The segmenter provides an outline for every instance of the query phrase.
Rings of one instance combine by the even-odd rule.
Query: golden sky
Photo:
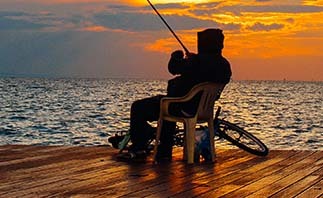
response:
[[[165,10],[164,13],[179,13],[205,20],[213,20],[222,26],[226,35],[226,46],[224,52],[225,56],[234,61],[233,67],[238,71],[245,69],[238,78],[249,79],[284,79],[297,80],[303,78],[309,80],[322,80],[323,70],[323,65],[321,60],[323,57],[323,12],[322,1],[226,1],[213,7],[199,5],[187,3],[188,9],[175,10]],[[149,46],[153,49],[168,51],[167,48],[171,49],[175,48],[169,44],[173,41],[176,46],[176,40],[169,38],[162,40],[156,40],[155,45]],[[190,42],[196,38],[194,33],[198,30],[187,30],[179,33],[190,49],[195,49],[195,42]],[[238,28],[229,29],[230,24],[241,26]],[[189,12],[195,9],[199,9],[198,14]],[[277,74],[280,69],[282,73]]]
[[[225,35],[225,47],[223,54],[231,63],[235,79],[290,80],[323,80],[323,65],[321,60],[323,56],[323,0],[245,0],[211,1],[203,0],[197,1],[167,0],[157,1],[151,0],[185,44],[192,52],[196,51],[196,32],[210,27],[223,28]],[[27,39],[34,41],[33,35],[28,37],[23,32],[34,35],[39,34],[56,35],[55,39],[61,39],[61,34],[72,34],[68,45],[76,58],[72,60],[61,61],[63,65],[93,64],[91,55],[96,58],[94,64],[99,65],[97,69],[99,74],[105,73],[105,75],[113,74],[122,76],[128,70],[135,71],[134,67],[139,67],[141,72],[137,76],[160,76],[169,77],[165,68],[170,53],[181,47],[158,18],[145,0],[49,0],[45,1],[35,0],[26,1],[20,0],[1,0],[0,5],[0,23],[5,28],[0,28],[0,32],[7,37],[25,35],[20,38],[15,38],[30,43]],[[119,71],[120,67],[104,69],[106,55],[99,56],[102,50],[107,51],[111,57],[110,64],[119,65],[132,65]],[[62,40],[57,40],[54,44],[62,42],[62,46],[55,47],[55,55],[63,56],[59,52],[67,49]],[[121,45],[127,45],[127,49],[113,45],[118,39]],[[154,65],[153,67],[145,66],[137,66],[148,63],[145,59],[149,59],[149,63]],[[127,59],[114,55],[121,52]],[[91,69],[82,66],[86,74]],[[90,39],[76,39],[79,37],[85,37]],[[12,60],[4,62],[10,64]],[[48,63],[47,59],[41,63]],[[89,52],[88,46],[92,46]],[[18,65],[17,61],[12,65]],[[69,69],[72,74],[73,69]]]

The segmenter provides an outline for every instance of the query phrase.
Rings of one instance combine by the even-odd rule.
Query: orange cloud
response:
[[[102,26],[89,26],[82,29],[86,31],[97,32],[103,32],[108,30],[106,27]]]

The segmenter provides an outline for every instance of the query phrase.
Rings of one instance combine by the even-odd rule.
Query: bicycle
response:
[[[224,138],[225,139],[234,145],[252,154],[260,156],[264,156],[268,155],[269,151],[268,147],[259,139],[255,136],[249,132],[242,128],[224,119],[219,118],[220,110],[221,112],[221,107],[218,107],[215,116],[214,120],[215,136],[219,137],[218,139]],[[130,133],[127,131],[122,131],[117,133],[113,136],[109,138],[109,142],[111,143],[114,148],[119,149],[120,153],[127,148],[130,141]],[[184,146],[184,129],[177,126],[176,131],[174,138],[174,146]],[[149,153],[153,148],[154,134],[153,134],[147,145],[146,151]],[[207,127],[199,126],[196,130],[207,130]]]

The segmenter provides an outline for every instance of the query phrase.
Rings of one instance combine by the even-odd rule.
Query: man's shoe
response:
[[[125,136],[123,135],[119,135],[117,134],[113,136],[108,138],[108,142],[112,144],[113,148],[119,149],[119,143],[123,140]]]
[[[137,151],[133,151],[129,150],[129,151],[125,153],[121,153],[117,154],[116,159],[117,157],[117,160],[129,162],[145,162],[145,161],[147,157],[146,152],[143,150]]]
[[[167,147],[169,148],[159,146],[158,151],[157,149],[156,161],[159,162],[171,162],[172,160],[172,147]]]
[[[156,162],[159,163],[171,162],[172,160],[172,156],[168,156],[160,157],[157,156],[156,158]]]

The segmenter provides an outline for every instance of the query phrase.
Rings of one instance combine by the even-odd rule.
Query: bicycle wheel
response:
[[[217,123],[215,123],[215,126],[218,126],[218,131],[221,137],[225,138],[227,140],[233,144],[246,151],[252,154],[254,154],[260,156],[265,156],[267,155],[269,151],[266,145],[256,137],[250,133],[236,125],[227,121],[221,119],[217,119]]]

